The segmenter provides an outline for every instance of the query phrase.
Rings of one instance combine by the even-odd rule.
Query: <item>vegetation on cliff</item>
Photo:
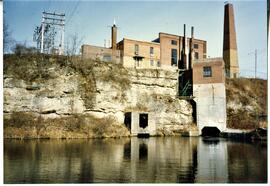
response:
[[[118,123],[111,117],[100,118],[96,118],[90,115],[75,114],[64,117],[59,118],[45,119],[33,113],[19,112],[14,112],[9,116],[4,117],[4,138],[18,138],[22,139],[41,138],[95,138],[114,137],[129,136],[130,134],[128,130],[125,126]]]
[[[238,78],[236,79],[226,79],[226,84],[227,106],[227,127],[237,129],[254,129],[259,127],[266,128],[267,126],[267,80],[260,79],[244,78]]]

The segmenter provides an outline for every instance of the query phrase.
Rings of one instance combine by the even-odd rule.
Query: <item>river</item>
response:
[[[130,138],[108,139],[70,140],[4,140],[4,183],[267,183],[267,145],[264,143],[251,143],[240,141],[233,141],[220,138],[186,137],[161,137],[139,138],[134,137]]]

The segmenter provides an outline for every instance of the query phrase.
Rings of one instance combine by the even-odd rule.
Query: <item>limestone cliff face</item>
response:
[[[6,117],[14,112],[30,112],[35,114],[44,118],[59,118],[74,114],[80,114],[91,115],[97,118],[114,117],[119,123],[123,124],[125,112],[137,111],[154,113],[157,129],[162,132],[169,134],[174,131],[181,130],[189,126],[192,122],[192,107],[187,101],[176,99],[176,93],[177,73],[173,71],[136,69],[125,69],[119,65],[108,63],[90,61],[85,62],[79,62],[72,66],[61,66],[54,62],[45,65],[41,73],[46,74],[45,78],[38,76],[30,80],[15,73],[10,68],[4,72],[4,113]],[[29,73],[35,72],[31,71]]]

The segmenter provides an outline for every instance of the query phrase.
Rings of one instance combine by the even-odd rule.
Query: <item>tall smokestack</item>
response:
[[[235,29],[234,14],[233,5],[229,3],[226,3],[224,9],[224,27],[223,46],[223,59],[225,63],[226,75],[226,76],[230,78],[239,76],[239,72],[238,57],[236,39],[236,33]]]
[[[194,36],[194,28],[192,25],[191,30],[191,36],[189,44],[189,68],[192,68],[192,64],[193,60],[194,56],[193,58],[194,54],[193,46]]]
[[[111,28],[111,39],[112,41],[111,46],[112,50],[116,50],[117,44],[116,46],[117,38],[117,26],[115,24],[115,20],[114,23],[112,27]]]
[[[187,46],[186,31],[186,26],[184,23],[184,32],[183,47],[183,59],[182,57],[183,61],[183,65],[184,69],[187,69],[188,68],[187,57]]]

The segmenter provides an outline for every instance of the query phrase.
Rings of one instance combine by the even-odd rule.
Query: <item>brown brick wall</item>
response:
[[[115,58],[113,55],[113,50],[109,48],[100,47],[96,46],[88,45],[82,45],[82,58],[85,59],[97,59],[102,60],[102,61],[110,56],[111,56],[111,59],[117,61],[115,62],[119,62],[121,61],[120,57],[121,51],[119,50],[115,50],[114,52]]]
[[[171,64],[171,49],[177,49],[177,60],[181,59],[181,55],[180,55],[182,48],[182,44],[184,37],[175,35],[163,33],[159,33],[160,45],[160,52],[161,54],[160,59],[161,61],[161,65],[165,65],[170,66]],[[201,59],[205,58],[207,56],[205,55],[207,52],[207,45],[206,41],[195,39],[194,40],[194,44],[198,44],[198,49],[195,49],[194,47],[194,55],[196,51],[197,53],[198,51],[198,58]],[[177,41],[177,45],[173,45],[171,44],[171,40],[173,40]],[[187,46],[189,49],[189,43],[190,38],[187,38]],[[180,52],[179,49],[179,43],[180,45]]]
[[[203,62],[198,62],[193,64],[193,84],[199,84],[218,83],[225,83],[224,64],[223,60],[220,58],[214,58],[212,59],[206,59],[201,61]],[[203,74],[203,67],[211,67],[212,71],[212,76],[210,77],[204,77]]]
[[[145,58],[143,59],[152,59],[159,60],[160,58],[160,44],[158,43],[149,42],[139,41],[128,39],[125,38],[123,41],[123,55],[126,56],[132,57],[135,56],[135,45],[136,43],[139,47],[139,51],[138,56],[141,56]],[[150,54],[150,47],[153,47],[154,49],[154,53],[151,57]]]

